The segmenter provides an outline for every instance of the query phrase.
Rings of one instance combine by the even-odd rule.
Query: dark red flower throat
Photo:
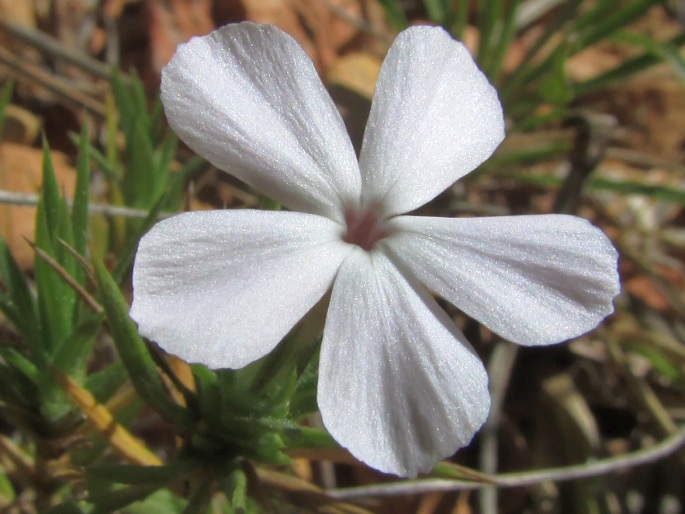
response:
[[[389,235],[389,232],[384,228],[383,224],[377,214],[373,209],[361,210],[348,209],[345,215],[347,230],[343,238],[345,242],[356,245],[369,252],[378,241]]]

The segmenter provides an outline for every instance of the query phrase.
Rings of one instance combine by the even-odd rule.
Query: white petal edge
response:
[[[388,216],[410,211],[426,203],[488,158],[504,137],[504,123],[502,109],[496,92],[474,62],[467,49],[439,27],[412,27],[401,33],[392,45],[380,71],[360,157],[363,186],[363,203],[367,205],[381,205]]]
[[[367,253],[357,248],[345,260],[335,281],[324,331],[319,368],[318,401],[324,424],[334,438],[360,460],[379,471],[410,477],[429,470],[440,460],[468,443],[487,417],[490,402],[485,369],[471,347],[446,314],[420,285],[408,283],[382,253]]]
[[[294,210],[324,215],[342,222],[344,206],[358,204],[361,181],[356,157],[342,120],[307,54],[293,38],[273,26],[244,23],[225,26],[203,37],[197,37],[180,46],[162,74],[161,95],[167,117],[173,129],[193,150],[216,166]]]
[[[170,352],[189,362],[203,363],[211,368],[240,368],[268,353],[329,289],[339,266],[349,251],[350,246],[339,242],[341,226],[323,217],[303,213],[240,210],[236,211],[208,211],[185,213],[160,222],[141,239],[132,273],[134,296],[130,315],[138,323],[140,333]]]
[[[617,269],[617,252],[604,233],[584,219],[566,215],[540,215],[461,219],[400,216],[388,223],[393,235],[382,242],[395,262],[412,273],[429,288],[495,332],[509,340],[524,345],[542,345],[560,342],[583,334],[594,328],[613,311],[613,298],[619,293],[620,287]]]

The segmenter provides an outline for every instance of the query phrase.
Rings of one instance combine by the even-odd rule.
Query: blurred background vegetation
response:
[[[0,513],[408,512],[431,513],[680,513],[685,511],[685,379],[685,60],[685,8],[682,3],[641,0],[0,0]],[[422,210],[442,216],[573,213],[590,219],[610,236],[621,254],[622,293],[616,301],[617,312],[595,331],[569,343],[547,348],[517,349],[446,305],[490,369],[493,400],[491,419],[470,446],[417,482],[395,481],[357,463],[324,432],[316,415],[316,357],[272,373],[287,355],[287,340],[273,354],[242,370],[217,372],[178,361],[141,339],[128,315],[131,264],[139,238],[158,218],[188,209],[258,207],[262,200],[254,192],[191,154],[167,128],[158,98],[159,74],[179,43],[223,24],[246,20],[275,24],[295,37],[309,54],[342,112],[353,141],[359,146],[380,62],[397,32],[417,22],[441,25],[466,44],[501,95],[509,134],[492,159]]]

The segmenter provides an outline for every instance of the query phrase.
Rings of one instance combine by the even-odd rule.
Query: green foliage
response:
[[[379,2],[385,10],[386,17],[395,30],[399,31],[405,29],[408,25],[408,21],[403,9],[398,0],[380,0]]]
[[[283,452],[289,446],[305,447],[324,440],[329,447],[337,447],[324,432],[303,427],[296,423],[296,418],[315,409],[315,358],[298,374],[299,355],[291,350],[297,342],[286,339],[275,352],[241,370],[223,370],[215,372],[201,365],[192,365],[195,387],[192,391],[186,388],[163,359],[157,359],[137,333],[136,327],[128,316],[128,307],[114,279],[100,262],[92,264],[101,299],[113,339],[128,375],[141,398],[170,422],[186,441],[180,452],[187,459],[168,466],[151,470],[120,467],[95,468],[91,476],[127,485],[124,489],[108,490],[92,499],[102,511],[145,498],[163,484],[155,481],[179,480],[188,470],[201,465],[218,481],[227,480],[226,484],[243,484],[237,478],[235,465],[245,457],[259,462],[282,465],[291,461]],[[168,396],[162,376],[182,393],[186,407],[177,404]],[[232,502],[243,501],[238,493],[234,492]],[[291,412],[291,403],[297,406],[297,411]]]
[[[114,72],[112,79],[112,87],[118,112],[119,126],[125,142],[123,156],[117,156],[114,151],[109,155],[108,167],[113,172],[118,191],[114,195],[115,199],[120,195],[124,205],[145,210],[156,208],[161,212],[176,212],[181,205],[183,186],[189,177],[202,163],[201,159],[193,159],[175,170],[174,163],[178,142],[176,135],[171,131],[163,130],[161,101],[156,97],[150,107],[148,97],[145,92],[141,81],[134,75],[125,80],[118,72]],[[107,135],[112,140],[116,138],[116,131]],[[101,163],[105,156],[100,156]]]
[[[138,333],[137,328],[128,315],[129,306],[124,299],[119,288],[102,263],[94,261],[95,278],[101,291],[102,302],[115,345],[132,381],[138,393],[164,416],[177,426],[185,428],[189,427],[192,421],[187,411],[169,399],[154,362],[150,355],[144,342]]]
[[[117,71],[113,71],[111,83],[114,102],[107,111],[105,145],[102,151],[91,148],[90,155],[108,177],[109,203],[139,209],[149,214],[143,219],[112,219],[110,230],[110,248],[117,258],[113,274],[118,283],[124,280],[131,267],[138,241],[159,218],[160,214],[177,212],[182,203],[185,185],[190,177],[203,163],[202,159],[194,158],[181,165],[175,164],[178,142],[175,133],[164,129],[162,116],[163,110],[159,97],[151,102],[139,78],[135,75],[125,78]],[[123,135],[123,147],[119,146],[119,134]]]
[[[647,48],[648,51],[643,54],[633,58],[628,59],[614,68],[595,77],[579,83],[575,85],[575,91],[578,96],[596,91],[626,79],[662,61],[662,56],[666,53],[670,53],[674,47],[677,47],[685,43],[685,32],[659,44],[653,41]],[[676,58],[669,57],[666,61],[673,65],[674,63],[680,66]],[[681,77],[681,70],[676,69],[676,73]],[[666,48],[658,49],[659,46]],[[617,37],[621,37],[620,33]]]
[[[580,1],[570,2],[557,9],[551,22],[546,24],[547,28],[529,50],[519,66],[508,76],[496,81],[507,113],[517,121],[525,121],[527,129],[549,121],[550,117],[541,117],[535,113],[535,109],[542,104],[549,103],[555,112],[554,118],[560,119],[567,115],[567,108],[578,95],[574,85],[566,78],[565,65],[567,60],[581,51],[621,30],[630,23],[646,13],[649,8],[656,4],[656,0],[643,0],[635,2],[617,2],[613,0],[604,0],[591,7]],[[500,54],[499,60],[485,68],[485,72],[496,79],[500,77],[496,71],[501,70],[504,54]]]
[[[9,104],[11,100],[14,89],[14,85],[12,81],[9,81],[2,89],[0,92],[0,141],[2,138],[2,134],[3,132],[6,114],[6,108]]]
[[[635,1],[603,0],[592,2],[578,0],[544,3],[496,0],[479,0],[474,4],[449,0],[422,0],[425,13],[430,22],[444,27],[459,40],[468,21],[477,29],[478,43],[475,59],[499,92],[506,112],[514,123],[512,130],[531,130],[551,121],[560,120],[567,116],[570,104],[581,95],[605,86],[616,80],[626,78],[660,61],[669,62],[680,77],[685,77],[684,61],[677,49],[685,36],[685,32],[668,41],[660,42],[648,37],[626,33],[626,27],[645,14],[649,9],[658,4],[658,0],[639,0]],[[627,60],[615,68],[579,84],[571,83],[566,74],[566,63],[569,58],[599,42],[609,39],[643,47],[644,54]],[[504,66],[507,53],[515,39],[544,18],[540,31],[515,69],[505,72]],[[391,25],[398,31],[409,26],[401,1],[385,0],[380,2]],[[536,112],[543,105],[549,105],[551,112],[543,116]],[[469,14],[469,5],[475,6],[474,12]]]
[[[122,514],[138,514],[186,512],[190,512],[199,513],[203,511],[199,510],[186,510],[189,503],[184,500],[167,489],[157,489],[143,501],[132,504],[122,510]],[[104,510],[103,513],[111,511]]]
[[[19,347],[0,345],[0,398],[16,424],[34,435],[36,446],[68,436],[81,422],[77,410],[54,374],[59,372],[86,386],[100,403],[113,398],[126,379],[130,379],[141,402],[130,402],[119,414],[120,421],[131,420],[143,404],[154,408],[185,441],[179,453],[189,456],[165,466],[151,467],[100,464],[109,445],[106,439],[94,437],[90,451],[74,450],[70,458],[87,467],[90,495],[85,503],[66,502],[55,505],[50,513],[107,512],[125,508],[124,512],[147,512],[151,508],[163,508],[164,512],[197,512],[196,507],[207,504],[214,490],[210,484],[214,481],[229,494],[227,508],[233,504],[238,511],[246,509],[246,477],[240,470],[239,461],[246,457],[274,464],[286,464],[284,434],[291,438],[300,428],[289,415],[290,397],[299,384],[291,366],[284,373],[268,376],[277,363],[271,358],[242,370],[216,373],[198,365],[192,369],[196,387],[191,391],[182,384],[162,357],[150,351],[128,314],[128,305],[115,278],[96,256],[90,267],[84,256],[88,253],[90,160],[112,164],[133,161],[135,172],[112,177],[112,184],[119,187],[126,204],[151,210],[148,217],[128,227],[129,236],[114,270],[120,280],[130,264],[139,236],[154,223],[162,211],[178,204],[185,179],[197,166],[197,159],[177,172],[170,172],[177,142],[173,136],[162,136],[158,107],[148,113],[139,81],[127,86],[120,77],[115,77],[114,86],[122,114],[122,133],[136,146],[128,147],[121,162],[119,152],[103,155],[90,146],[85,125],[78,139],[77,178],[71,206],[60,193],[47,144],[43,154],[43,186],[37,212],[33,284],[21,270],[4,241],[0,238],[0,308],[20,337]],[[88,360],[105,321],[121,359],[96,372],[88,373]],[[200,468],[209,469],[188,502],[166,490]],[[169,397],[168,383],[173,384],[184,396],[185,406]],[[88,292],[90,277],[97,286],[97,301]]]
[[[59,192],[49,150],[46,144],[43,155],[43,188],[37,210],[36,225],[35,294],[4,242],[0,240],[0,278],[3,287],[0,291],[0,308],[12,323],[21,339],[19,348],[0,346],[5,375],[0,395],[18,413],[15,421],[37,433],[58,435],[70,429],[73,407],[53,378],[52,373],[53,368],[80,380],[86,376],[86,363],[103,317],[86,310],[72,284],[84,285],[85,276],[67,246],[77,246],[85,251],[89,184],[87,155],[89,147],[85,127],[80,138],[77,185],[74,194],[74,207],[70,216],[66,202]]]

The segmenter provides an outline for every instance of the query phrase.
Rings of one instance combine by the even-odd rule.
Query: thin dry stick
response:
[[[515,361],[518,354],[518,346],[502,339],[495,348],[489,362],[488,373],[491,378],[490,382],[491,404],[490,413],[481,433],[481,443],[479,459],[481,471],[486,474],[495,474],[498,470],[498,461],[499,431],[503,410],[504,401]],[[481,491],[479,501],[481,512],[485,514],[497,512],[497,490],[493,488],[487,488]]]
[[[657,156],[631,149],[619,147],[607,147],[605,154],[606,159],[615,159],[634,166],[646,169],[658,168],[662,168],[669,171],[673,171],[681,173],[685,173],[685,166],[674,160]]]
[[[81,53],[75,52],[67,48],[58,40],[40,31],[14,23],[8,22],[0,19],[0,29],[20,39],[31,46],[46,54],[56,57],[96,76],[103,79],[108,80],[111,73],[111,68],[101,62]]]
[[[620,456],[603,459],[583,464],[541,470],[500,474],[488,477],[495,485],[457,480],[433,479],[425,479],[330,490],[326,493],[338,499],[349,499],[376,496],[412,495],[433,492],[442,492],[481,489],[487,487],[521,487],[549,481],[567,481],[598,476],[654,462],[671,454],[685,445],[685,427],[681,427],[679,431],[654,446]]]
[[[40,68],[36,65],[25,60],[0,47],[0,63],[11,70],[19,80],[27,80],[33,83],[38,83],[54,94],[60,97],[67,102],[78,108],[85,108],[91,113],[101,117],[105,117],[105,108],[104,104],[76,90],[73,85],[62,79]]]
[[[389,43],[392,41],[392,37],[388,36],[385,32],[379,30],[371,23],[364,19],[356,17],[343,8],[330,1],[328,1],[326,6],[331,13],[348,23],[359,30],[368,34],[384,42]]]
[[[39,257],[45,261],[60,277],[68,285],[73,289],[84,302],[94,313],[98,314],[103,312],[103,309],[100,305],[76,279],[55,259],[46,252],[40,248],[33,242],[25,238],[27,242],[33,249]]]
[[[148,211],[126,207],[103,204],[88,204],[90,214],[102,214],[109,217],[144,218],[148,216]],[[5,204],[36,207],[40,199],[40,195],[29,193],[24,193],[0,190],[0,204]],[[157,218],[161,219],[175,215],[173,213],[160,213]],[[70,200],[66,201],[70,206]]]

